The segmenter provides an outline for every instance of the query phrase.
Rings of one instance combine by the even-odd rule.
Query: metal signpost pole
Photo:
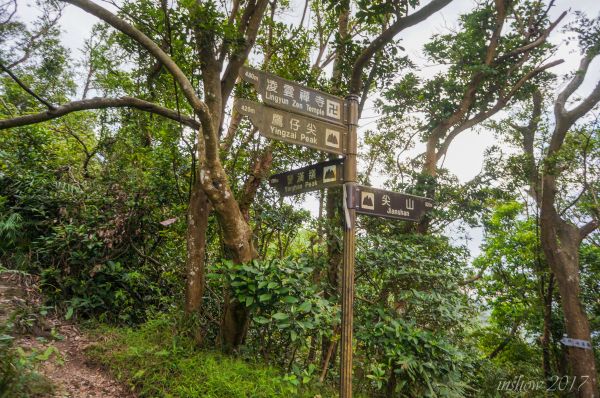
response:
[[[236,102],[237,111],[249,118],[263,136],[288,143],[310,147],[322,151],[339,155],[346,155],[344,159],[335,159],[271,176],[270,183],[284,196],[336,186],[341,183],[340,172],[343,167],[343,205],[345,222],[341,295],[342,306],[340,398],[352,398],[353,322],[355,243],[355,229],[356,213],[409,221],[418,221],[425,213],[433,208],[433,201],[428,198],[357,185],[357,138],[359,98],[356,94],[348,95],[344,101],[339,97],[303,86],[299,84],[253,68],[241,67],[241,78],[255,87],[265,104],[239,98]]]
[[[341,353],[340,398],[352,398],[352,393],[353,319],[354,279],[355,245],[355,227],[356,213],[353,205],[348,206],[348,199],[353,198],[357,177],[357,151],[358,95],[349,95],[346,99],[348,121],[347,152],[344,164],[344,208],[345,218],[342,281],[342,306]]]

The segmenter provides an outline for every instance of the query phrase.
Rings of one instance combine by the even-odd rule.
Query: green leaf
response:
[[[316,326],[310,321],[299,321],[297,322],[300,327],[304,329],[312,329]]]
[[[303,312],[309,312],[312,308],[312,304],[310,301],[306,301],[300,305],[299,310]]]
[[[289,315],[284,313],[279,312],[277,313],[276,313],[271,316],[273,319],[280,320],[285,320],[289,318]]]
[[[270,323],[270,320],[267,318],[260,316],[256,316],[258,317],[253,318],[254,321],[259,324],[265,324]]]
[[[259,297],[259,301],[261,302],[265,302],[270,300],[272,296],[271,294],[267,293],[265,294],[261,294]]]
[[[138,379],[145,375],[145,371],[144,369],[140,369],[142,370],[138,370],[133,376],[133,379]]]
[[[283,300],[284,303],[294,304],[300,301],[299,300],[299,299],[295,297],[291,296],[286,296]]]
[[[73,315],[74,311],[73,307],[69,307],[66,313],[65,318],[67,320],[71,319],[71,318]]]
[[[250,296],[247,296],[245,302],[246,300],[246,305],[247,307],[251,306],[254,302],[254,297]]]

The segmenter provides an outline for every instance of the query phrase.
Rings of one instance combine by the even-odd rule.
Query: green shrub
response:
[[[125,269],[120,263],[109,261],[105,265],[97,266],[93,273],[83,273],[79,275],[65,275],[55,268],[47,268],[42,273],[42,285],[48,299],[54,303],[66,300],[67,304],[67,319],[73,312],[86,316],[95,316],[104,321],[127,323],[132,324],[144,320],[147,311],[158,304],[161,294],[159,287],[143,272]]]
[[[252,319],[251,339],[260,345],[262,355],[274,354],[267,351],[274,339],[281,344],[274,344],[284,351],[275,354],[284,360],[292,347],[299,347],[305,345],[309,336],[329,335],[335,322],[339,323],[338,307],[336,303],[323,298],[320,287],[312,282],[314,270],[308,258],[301,257],[296,259],[287,258],[263,261],[254,260],[246,264],[235,264],[230,261],[225,261],[217,265],[209,275],[209,280],[216,283],[215,288],[225,285],[231,290],[235,298],[249,309]]]

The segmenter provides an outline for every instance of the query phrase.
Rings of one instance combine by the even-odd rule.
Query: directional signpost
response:
[[[357,213],[395,219],[417,222],[421,219],[425,212],[433,208],[433,201],[428,198],[363,186],[356,186],[354,194],[350,196],[354,201],[354,205]]]
[[[327,93],[306,87],[299,84],[265,72],[255,69],[243,66],[240,73],[243,80],[253,85],[261,96],[265,104],[292,112],[303,114],[310,117],[345,126],[346,122],[344,114],[344,100],[340,98]]]
[[[294,170],[278,174],[272,175],[269,179],[270,185],[276,189],[281,195],[286,196],[307,192],[318,190],[335,186],[339,186],[343,184],[343,159],[335,159]]]
[[[258,128],[260,133],[266,137],[294,144],[306,146],[327,152],[337,154],[345,154],[344,140],[347,133],[344,127],[320,121],[267,106],[261,104],[253,101],[242,99],[237,99],[236,103],[237,109],[242,115],[248,116],[254,125]]]
[[[304,146],[339,155],[345,155],[344,159],[335,159],[271,176],[269,182],[283,196],[291,195],[335,186],[344,185],[344,199],[343,204],[345,216],[344,245],[341,294],[342,300],[340,398],[352,398],[352,353],[355,241],[355,223],[356,213],[416,222],[429,210],[433,208],[432,199],[356,185],[357,163],[358,96],[350,95],[344,99],[316,90],[253,68],[242,67],[240,72],[243,80],[253,85],[262,98],[264,104],[244,99],[236,99],[236,107],[239,113],[248,117],[264,137]]]

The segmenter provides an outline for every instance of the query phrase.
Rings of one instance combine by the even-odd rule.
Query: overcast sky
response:
[[[426,64],[421,51],[423,45],[434,33],[444,33],[457,26],[459,15],[472,9],[475,1],[467,0],[454,0],[451,4],[424,22],[403,31],[399,36],[410,58],[419,65],[420,71],[423,75],[434,74],[435,68]],[[443,165],[456,174],[461,181],[468,181],[481,170],[484,150],[495,143],[493,135],[488,132],[479,133],[473,131],[460,134],[452,143]],[[63,32],[62,36],[63,42],[71,51],[71,56],[76,59],[80,57],[83,42],[89,34],[92,25],[98,22],[97,18],[88,14],[73,6],[67,6],[64,12],[61,25]],[[600,13],[600,0],[557,0],[549,15],[555,20],[564,10],[578,10],[586,12],[590,17],[594,17]],[[563,74],[575,70],[579,61],[579,55],[574,48],[561,45],[553,59],[565,59],[564,63],[552,69],[556,74]],[[600,78],[600,60],[596,60],[589,68],[590,72],[578,94],[583,95],[590,91]],[[29,0],[19,0],[19,15],[22,20],[31,20],[37,13]],[[560,28],[573,19],[572,11],[550,37],[550,41],[556,44],[560,44],[565,37]],[[473,239],[469,244],[473,254],[477,253],[481,238],[481,230],[473,230],[469,233]],[[282,16],[295,22],[299,21],[302,7],[295,7],[290,11],[286,11]],[[359,125],[372,125],[377,116],[371,111],[366,111]],[[309,196],[303,206],[316,213],[316,199]],[[296,4],[300,0],[294,0],[291,4]],[[417,148],[415,152],[419,152],[422,148]]]

